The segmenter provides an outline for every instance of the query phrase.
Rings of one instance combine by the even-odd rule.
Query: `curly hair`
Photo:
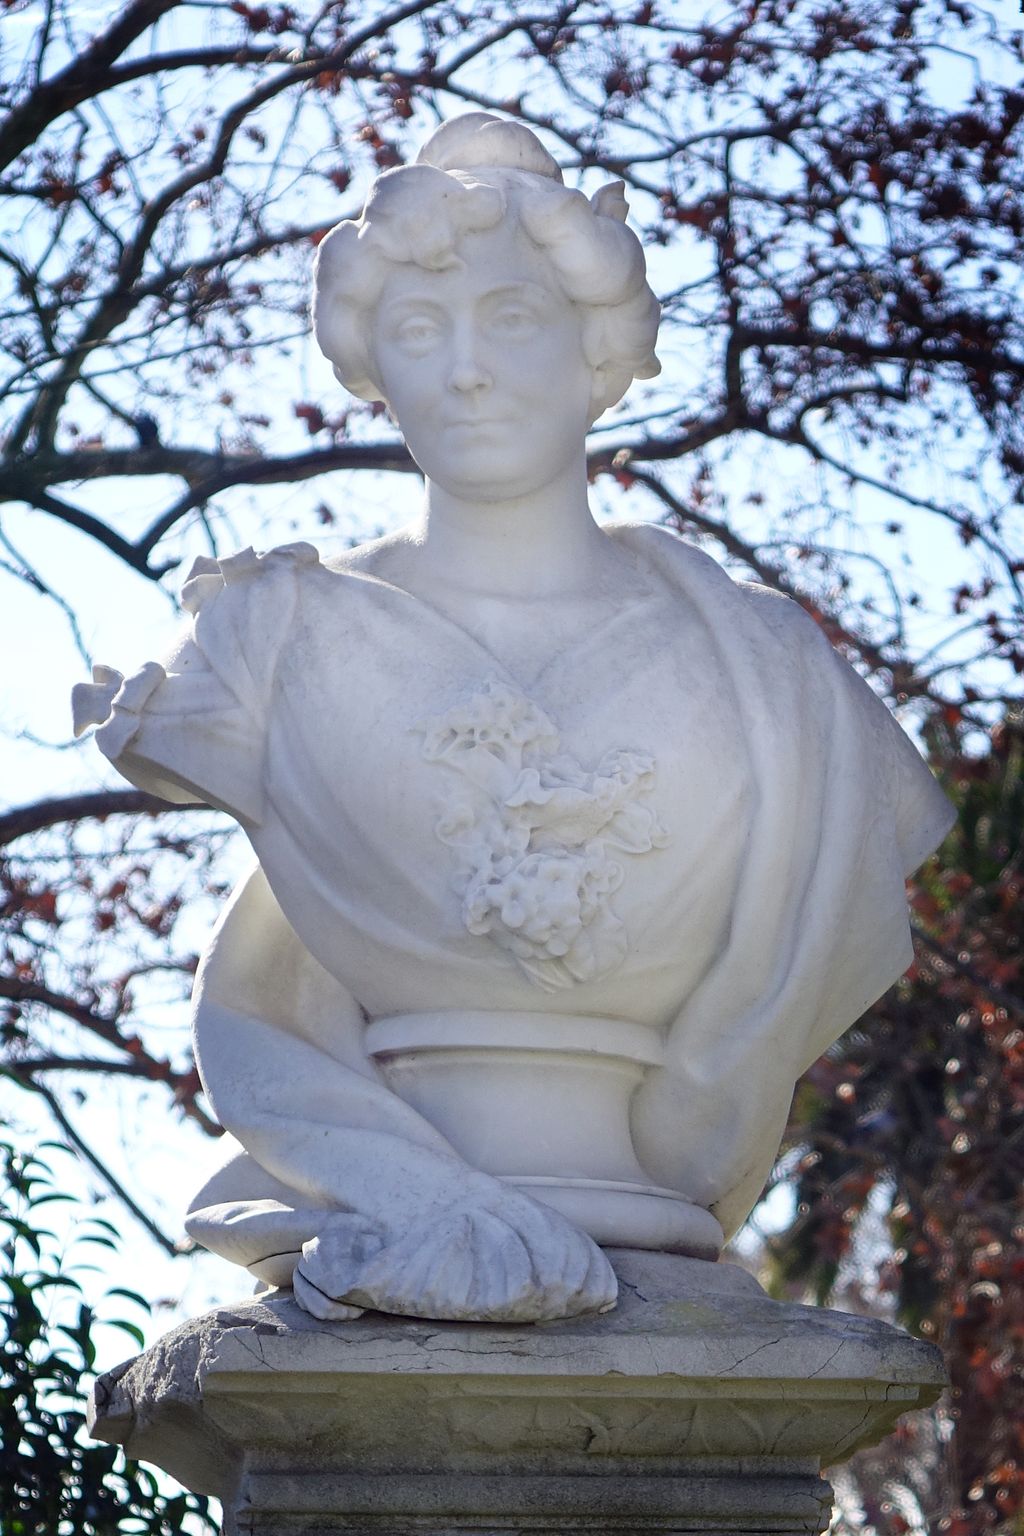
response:
[[[384,400],[372,347],[372,317],[392,265],[410,263],[439,272],[459,264],[459,242],[465,234],[494,228],[504,219],[512,219],[547,256],[563,294],[583,311],[582,347],[594,374],[592,420],[619,400],[634,378],[652,377],[661,370],[654,353],[660,308],[647,282],[643,247],[624,222],[627,213],[621,182],[603,187],[592,200],[564,186],[558,165],[528,128],[484,113],[470,113],[446,123],[424,144],[415,163],[385,172],[375,181],[360,218],[339,223],[319,245],[314,277],[313,318],[317,340],[340,382],[352,393],[368,400]]]

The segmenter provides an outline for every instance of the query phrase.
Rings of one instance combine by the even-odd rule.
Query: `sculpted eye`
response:
[[[420,347],[430,345],[437,336],[439,328],[436,322],[428,316],[409,316],[400,322],[394,329],[394,337],[400,344],[412,347]]]
[[[511,335],[526,334],[537,327],[537,318],[530,310],[519,307],[511,307],[498,311],[494,318],[495,325],[501,330]]]

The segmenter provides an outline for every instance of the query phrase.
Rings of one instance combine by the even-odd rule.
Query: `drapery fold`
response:
[[[127,680],[105,668],[78,693],[78,724],[98,722],[97,741],[128,779],[168,799],[205,801],[235,814],[263,859],[221,921],[197,985],[194,1014],[199,1065],[216,1112],[281,1194],[360,1213],[393,1196],[396,1211],[466,1172],[445,1139],[387,1089],[361,1044],[365,1015],[435,1006],[545,1009],[546,1001],[497,946],[462,931],[455,899],[436,875],[445,854],[428,823],[417,838],[390,834],[386,816],[366,816],[355,790],[359,753],[313,760],[320,723],[302,692],[310,665],[323,670],[324,720],[349,718],[366,739],[369,774],[392,771],[412,802],[437,765],[420,765],[414,715],[394,723],[401,707],[366,700],[378,679],[385,702],[404,651],[408,690],[449,702],[482,687],[500,665],[453,625],[389,584],[324,569],[310,545],[199,563],[185,591],[194,625],[172,656]],[[685,707],[688,676],[715,691],[687,730],[694,769],[678,770],[679,743],[660,744],[675,695],[643,699],[643,648],[622,737],[602,746],[651,752],[653,797],[670,830],[663,845],[627,866],[620,894],[629,939],[620,977],[558,992],[558,1008],[628,1017],[631,1004],[667,1031],[665,1067],[651,1071],[632,1104],[634,1143],[652,1180],[714,1210],[728,1234],[745,1218],[772,1167],[796,1077],[896,979],[912,957],[902,881],[949,829],[953,813],[915,749],[881,703],[797,605],[764,589],[735,583],[711,559],[664,531],[643,524],[606,530],[651,578],[656,597],[636,618],[672,653],[675,615],[686,641],[650,678],[655,689],[670,677]],[[592,641],[542,703],[568,738],[558,703],[592,695],[591,722],[605,708],[599,669],[615,670],[616,652]],[[329,634],[312,658],[313,615],[344,612],[336,654]],[[396,875],[394,905],[374,894],[375,853]],[[333,699],[331,677],[363,665],[370,680]],[[581,726],[570,744],[581,762],[600,760]],[[671,932],[673,877],[688,893]],[[323,1167],[325,1138],[334,1147],[328,1184],[308,1172]],[[672,819],[686,795],[702,802]],[[339,814],[325,825],[333,794]]]

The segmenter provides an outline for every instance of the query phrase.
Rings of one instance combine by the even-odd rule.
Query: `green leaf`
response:
[[[105,1326],[121,1329],[134,1339],[141,1349],[145,1349],[145,1337],[141,1329],[136,1325],[125,1320],[117,1319],[105,1320]]]
[[[123,1287],[111,1287],[105,1294],[109,1297],[119,1296],[131,1300],[144,1309],[147,1313],[151,1313],[151,1305],[148,1300],[137,1292]]]
[[[68,1274],[42,1276],[33,1283],[33,1290],[41,1290],[47,1288],[65,1287],[73,1289],[81,1294],[83,1289],[80,1284]]]
[[[121,1234],[117,1226],[105,1218],[94,1216],[89,1216],[83,1224],[83,1226],[91,1225],[99,1227],[111,1235],[116,1239],[120,1240]]]

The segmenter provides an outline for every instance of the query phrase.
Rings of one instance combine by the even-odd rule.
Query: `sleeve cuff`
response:
[[[141,724],[141,712],[152,693],[166,678],[165,670],[159,663],[149,662],[127,680],[114,669],[101,666],[94,668],[92,684],[77,685],[73,691],[72,700],[75,734],[79,735],[91,725],[97,725],[96,740],[104,754],[114,761],[126,750],[137,734]]]

